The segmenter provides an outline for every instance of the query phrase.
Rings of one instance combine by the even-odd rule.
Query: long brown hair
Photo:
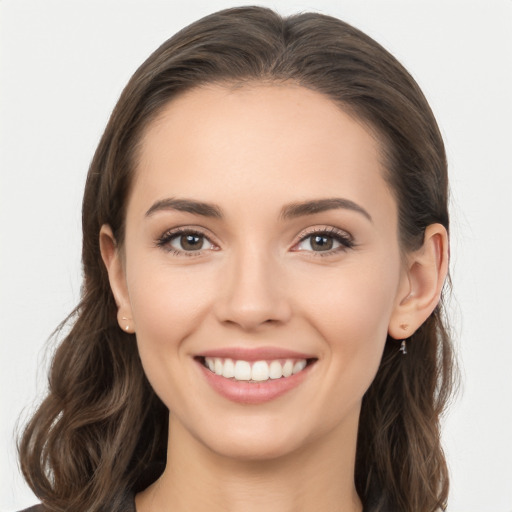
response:
[[[55,353],[49,379],[49,393],[24,431],[19,447],[22,470],[28,483],[49,510],[119,511],[126,491],[142,489],[147,468],[166,458],[168,411],[147,383],[138,354],[135,336],[119,330],[116,319],[116,308],[98,246],[100,226],[109,223],[119,244],[123,243],[125,212],[142,133],[164,106],[181,92],[208,83],[240,84],[249,81],[292,82],[323,94],[369,126],[379,136],[385,157],[386,177],[398,203],[401,246],[405,252],[421,246],[426,226],[438,222],[448,228],[446,159],[443,142],[433,114],[417,84],[395,58],[368,36],[338,19],[319,14],[307,13],[283,18],[267,8],[247,7],[223,10],[195,22],[169,39],[140,66],[125,88],[113,112],[90,166],[83,201],[83,285],[81,301],[68,320],[72,326]],[[430,512],[443,507],[448,495],[448,472],[440,442],[439,419],[452,390],[454,365],[451,345],[443,317],[442,302],[412,337],[407,356],[402,358],[395,341],[388,338],[378,373],[363,399],[358,438],[355,483],[362,501],[378,511],[388,507],[404,512]]]

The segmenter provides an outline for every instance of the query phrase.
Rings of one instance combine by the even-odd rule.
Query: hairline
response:
[[[355,106],[347,102],[337,100],[328,94],[311,85],[292,78],[282,78],[265,75],[261,77],[233,78],[223,78],[208,80],[182,88],[176,91],[164,102],[145,118],[134,135],[135,144],[130,160],[128,176],[129,185],[124,207],[123,221],[120,230],[119,245],[123,246],[126,223],[126,215],[132,192],[137,180],[137,171],[140,167],[145,138],[150,130],[162,122],[168,107],[175,101],[201,90],[216,88],[225,89],[233,92],[245,88],[272,87],[285,87],[302,88],[318,94],[331,102],[340,112],[345,114],[365,129],[375,142],[383,179],[397,206],[397,216],[399,215],[398,202],[398,195],[391,183],[392,172],[390,168],[391,164],[392,143],[387,135],[377,128],[373,122],[361,114]],[[400,235],[400,222],[397,218],[397,237],[402,258],[409,252],[405,246]]]

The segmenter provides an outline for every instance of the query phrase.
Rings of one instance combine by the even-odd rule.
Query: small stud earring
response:
[[[128,323],[125,327],[125,330],[128,331],[129,331],[129,325]],[[122,320],[129,320],[125,317],[122,317]]]

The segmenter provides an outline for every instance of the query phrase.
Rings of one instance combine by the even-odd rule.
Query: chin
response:
[[[196,432],[194,436],[205,448],[219,456],[239,461],[269,461],[279,459],[297,451],[308,442],[303,433],[286,428],[286,423],[281,419],[276,426],[275,421],[265,419],[255,420],[255,418],[248,419],[252,425],[247,425],[247,421],[240,420],[231,422],[227,425],[219,425],[215,429],[211,423],[206,425],[209,431],[203,432]]]
[[[297,452],[302,443],[294,443],[289,441],[285,443],[275,441],[275,439],[256,439],[240,440],[231,438],[229,441],[213,448],[216,454],[220,456],[241,462],[245,461],[250,462],[267,462],[276,461]]]

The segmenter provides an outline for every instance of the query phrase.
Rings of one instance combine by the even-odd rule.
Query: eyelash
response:
[[[311,253],[313,257],[320,257],[331,256],[340,252],[344,252],[355,247],[355,243],[350,235],[333,227],[329,228],[317,228],[303,233],[293,247],[295,247],[314,236],[322,236],[332,239],[340,244],[339,247],[325,251],[302,251]],[[188,235],[197,236],[205,239],[214,246],[216,245],[202,231],[191,228],[184,227],[175,229],[165,232],[156,242],[156,246],[166,250],[174,256],[185,256],[189,257],[200,256],[204,250],[191,251],[174,249],[170,244],[177,236]],[[301,252],[299,249],[293,252]]]
[[[333,227],[328,228],[318,228],[307,231],[301,235],[299,241],[294,246],[294,247],[304,242],[309,238],[316,236],[322,236],[332,239],[340,244],[340,247],[325,251],[308,251],[315,257],[322,257],[331,256],[354,248],[356,244],[354,242],[352,237],[348,233]]]
[[[191,228],[184,227],[182,228],[177,228],[166,232],[156,241],[156,246],[165,249],[174,256],[185,256],[192,257],[202,255],[203,250],[192,251],[180,250],[173,248],[170,244],[174,239],[180,236],[187,235],[197,236],[205,239],[213,245],[215,245],[202,231]]]

